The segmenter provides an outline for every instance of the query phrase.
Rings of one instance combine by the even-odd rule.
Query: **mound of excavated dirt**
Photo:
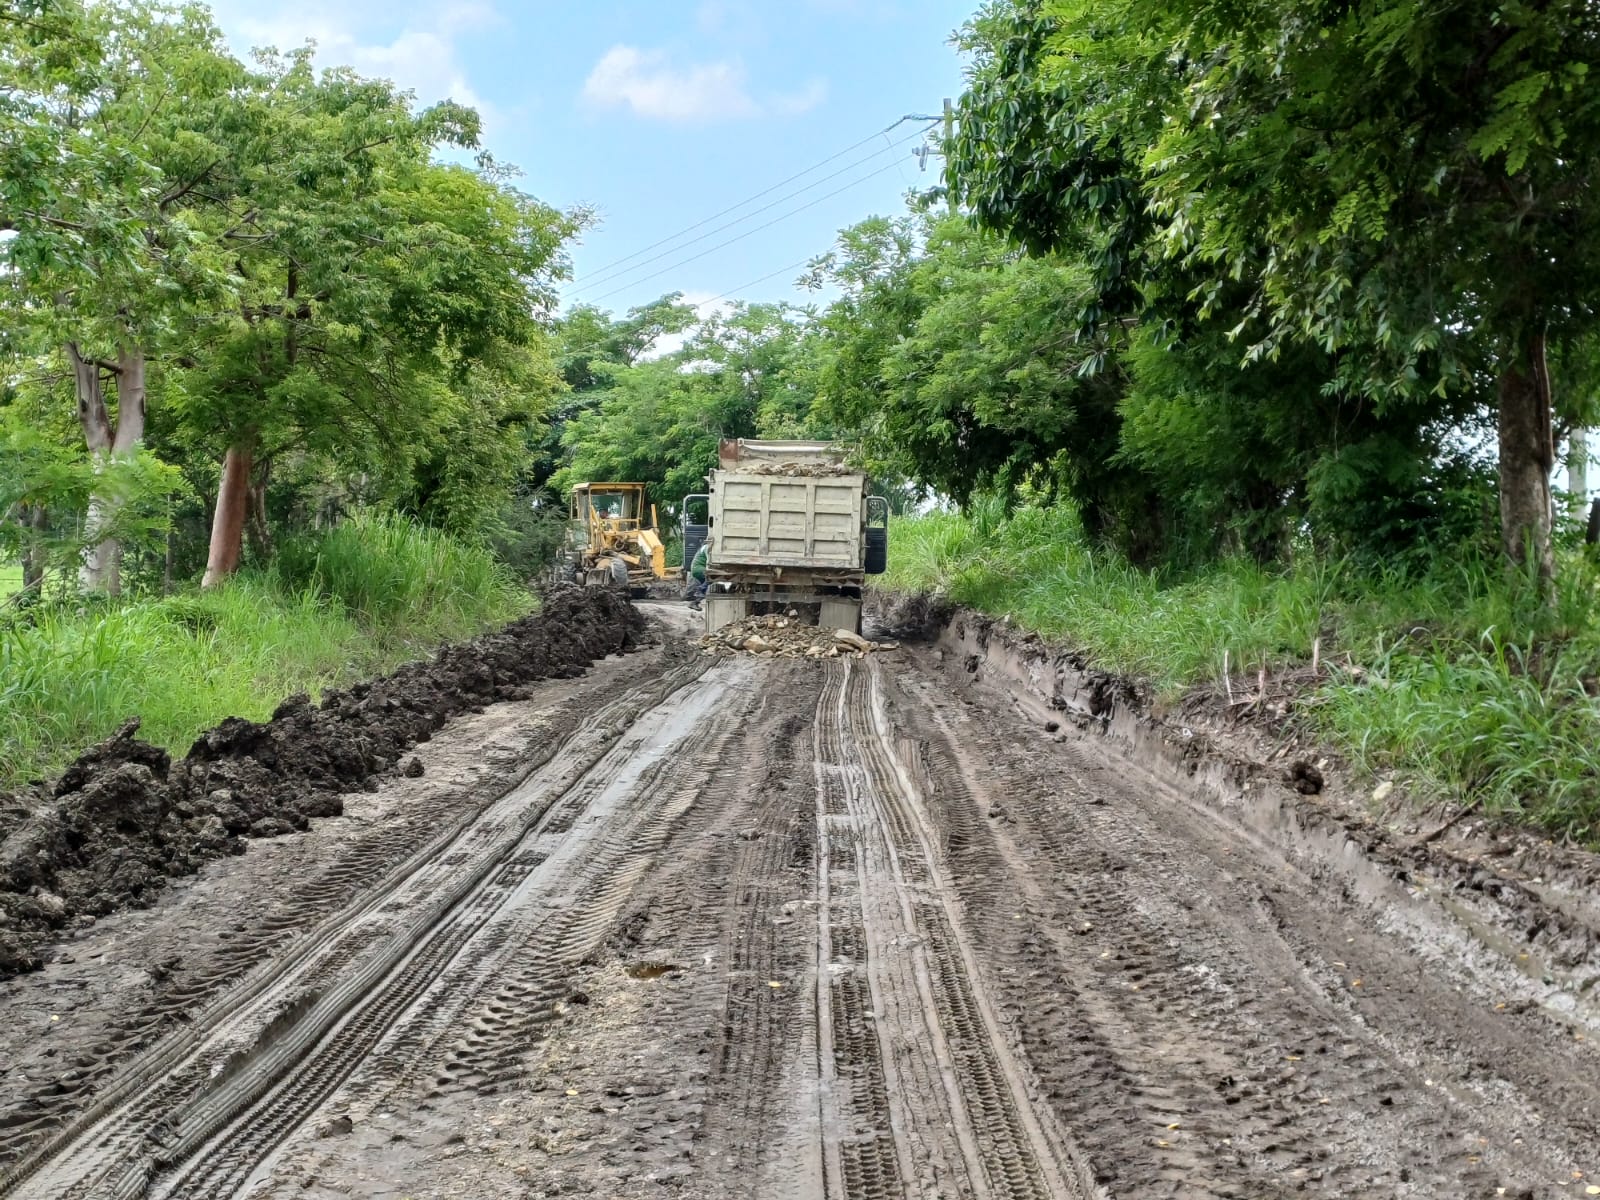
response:
[[[869,589],[866,594],[863,613],[865,624],[880,635],[907,641],[934,641],[955,613],[955,606],[945,598],[920,592],[910,593]]]
[[[847,631],[812,625],[796,618],[777,614],[768,614],[750,617],[731,623],[700,639],[700,645],[705,653],[719,655],[743,653],[776,657],[830,658],[851,655],[858,657],[870,652],[896,649],[898,642],[876,642]]]
[[[318,706],[302,693],[285,700],[264,725],[231,717],[199,738],[185,758],[174,764],[165,750],[137,739],[138,717],[69,766],[52,789],[40,785],[0,802],[0,932],[0,978],[39,966],[39,946],[59,932],[81,927],[116,909],[149,904],[168,878],[190,874],[211,858],[244,852],[247,837],[268,837],[305,829],[312,817],[340,815],[343,793],[375,785],[375,776],[392,769],[414,774],[419,763],[401,758],[405,749],[429,739],[451,716],[496,701],[525,698],[533,681],[579,676],[595,659],[633,647],[644,621],[619,590],[565,587],[548,592],[538,613],[490,634],[443,648],[431,659],[404,665],[387,677],[326,692]]]

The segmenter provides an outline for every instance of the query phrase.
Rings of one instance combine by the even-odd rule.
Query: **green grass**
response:
[[[1600,840],[1600,711],[1589,695],[1600,672],[1600,575],[1577,554],[1564,561],[1558,608],[1548,613],[1517,594],[1498,567],[1463,556],[1443,560],[1426,576],[1366,572],[1344,563],[1309,560],[1276,572],[1238,559],[1185,575],[1148,572],[1086,546],[1073,514],[1065,509],[1022,509],[1009,519],[980,505],[970,517],[938,513],[894,523],[886,587],[933,591],[1065,642],[1091,655],[1099,666],[1144,678],[1167,698],[1221,678],[1225,661],[1237,687],[1264,666],[1273,671],[1309,663],[1315,643],[1328,670],[1300,708],[1302,718],[1361,769],[1400,773],[1424,791],[1449,791],[1499,813],[1587,843]]]
[[[23,575],[21,566],[17,564],[0,563],[0,602],[13,594],[21,588]]]
[[[199,733],[230,715],[263,720],[283,697],[300,690],[313,693],[385,671],[445,640],[468,636],[527,612],[531,601],[485,553],[395,519],[363,517],[316,539],[287,545],[271,571],[238,576],[219,589],[123,604],[94,611],[52,606],[0,627],[0,789],[53,772],[132,714],[143,717],[142,735],[181,756]]]

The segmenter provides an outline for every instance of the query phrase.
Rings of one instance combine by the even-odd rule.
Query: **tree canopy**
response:
[[[1600,48],[1582,7],[1458,3],[1422,8],[1410,0],[1385,0],[1339,9],[1293,2],[1251,7],[1200,0],[997,0],[966,28],[970,80],[947,163],[951,188],[979,222],[1036,253],[1070,253],[1090,267],[1097,289],[1082,313],[1086,335],[1108,321],[1155,330],[1157,343],[1195,363],[1220,360],[1243,379],[1260,363],[1297,362],[1317,392],[1378,413],[1413,458],[1437,448],[1437,428],[1478,407],[1497,418],[1502,539],[1507,555],[1550,576],[1550,473],[1555,453],[1548,341],[1582,334],[1592,325],[1597,287],[1593,187],[1600,115],[1587,84]]]
[[[0,21],[0,231],[0,307],[11,361],[28,363],[40,378],[71,378],[84,444],[102,479],[91,491],[88,526],[106,531],[84,562],[83,584],[116,590],[117,543],[109,527],[124,497],[106,464],[136,457],[149,427],[213,508],[208,580],[220,579],[239,563],[246,524],[266,543],[266,492],[272,477],[342,474],[457,531],[482,523],[519,471],[530,428],[561,388],[545,328],[568,243],[586,217],[558,212],[510,186],[512,175],[482,156],[476,169],[436,161],[437,149],[476,149],[480,124],[474,111],[449,101],[419,110],[411,94],[344,69],[315,70],[309,49],[261,52],[250,65],[231,57],[203,6],[31,0]]]

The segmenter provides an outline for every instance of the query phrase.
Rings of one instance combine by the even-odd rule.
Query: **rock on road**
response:
[[[1600,1194],[1600,1054],[1580,1014],[1515,1002],[1405,911],[1341,890],[1098,742],[1045,735],[999,692],[957,683],[925,648],[830,661],[698,655],[675,606],[653,605],[664,643],[461,719],[419,751],[427,771],[348,800],[348,816],[215,864],[144,911],[106,919],[40,975],[0,984],[0,1197],[704,1197],[709,1198],[1558,1197]]]

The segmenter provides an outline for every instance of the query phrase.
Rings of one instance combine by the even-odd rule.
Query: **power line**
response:
[[[767,281],[773,278],[810,263],[813,259],[809,257],[780,268],[761,277],[742,284],[710,300],[701,302],[697,306],[702,308],[719,303],[748,288]]]
[[[897,168],[899,162],[892,162],[887,166],[859,178],[844,186],[725,241],[646,276],[636,279],[586,302],[592,305],[695,261],[781,222],[859,185]]]
[[[635,270],[670,254],[675,253],[753,218],[848,172],[922,136],[927,129],[920,129],[911,135],[896,142],[887,142],[887,134],[883,135],[887,143],[884,147],[808,184],[804,187],[785,194],[763,206],[712,229],[697,237],[681,243],[622,272],[613,272],[610,268],[638,257],[653,247],[646,247],[625,259],[617,260],[608,267],[596,268],[576,290],[580,292],[588,288],[607,281],[607,277],[614,279],[630,274]],[[681,233],[653,244],[659,246],[677,239]],[[680,232],[690,232],[699,225]],[[734,210],[728,209],[724,213]]]
[[[937,121],[942,118],[921,114],[907,114],[895,122],[801,171],[729,207],[620,259],[596,268],[596,273],[601,273],[675,240],[680,237],[741,208],[793,182],[883,136],[907,121]]]

